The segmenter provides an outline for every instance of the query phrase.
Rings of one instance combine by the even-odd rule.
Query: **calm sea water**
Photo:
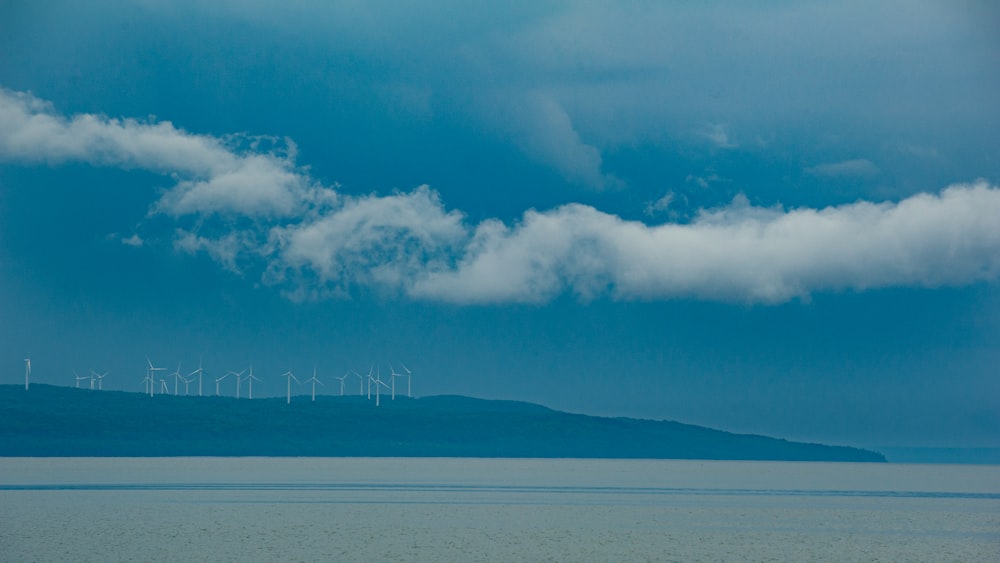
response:
[[[611,460],[248,458],[0,458],[0,561],[242,561],[253,560],[344,561],[810,561],[1000,561],[1000,466]]]

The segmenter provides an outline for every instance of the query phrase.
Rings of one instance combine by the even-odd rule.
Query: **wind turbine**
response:
[[[249,384],[249,388],[248,392],[249,392],[248,398],[252,400],[252,384],[254,380],[260,381],[261,380],[253,375],[252,362],[250,365],[250,369],[248,377]]]
[[[334,378],[340,381],[340,396],[344,396],[344,388],[345,380],[350,373],[349,371],[342,376]]]
[[[24,358],[25,366],[25,390],[27,391],[29,388],[29,382],[31,370],[31,362],[30,358]]]
[[[199,383],[198,387],[199,397],[203,396],[202,395],[202,383],[203,371],[202,364],[202,360],[200,357],[199,361],[199,365],[197,369],[188,374],[188,378],[196,373],[197,373],[199,378]]]
[[[380,406],[380,389],[383,385],[387,388],[390,387],[380,379],[380,374],[378,369],[376,372],[376,377],[374,381],[376,385],[376,407]]]
[[[155,367],[147,356],[148,371],[150,380],[149,393],[151,397],[155,395],[155,385],[156,381],[155,372],[158,371],[165,371],[166,368],[159,367]]]
[[[389,363],[390,370],[391,394],[391,399],[394,400],[395,396],[395,379],[398,377],[403,377],[404,374],[396,372],[395,371],[391,363]]]
[[[312,401],[315,402],[315,397],[316,383],[319,383],[321,385],[325,385],[316,377],[316,369],[314,366],[314,371],[313,376],[305,381],[305,383],[312,382]]]
[[[181,363],[179,362],[176,371],[170,374],[170,375],[174,377],[175,381],[174,394],[176,397],[179,393],[179,382],[183,377],[180,372]]]
[[[75,387],[78,388],[80,387],[80,381],[84,380],[88,378],[88,376],[81,376],[74,370],[73,369],[73,373],[75,377],[76,383]]]
[[[220,382],[226,378],[230,375],[234,375],[234,372],[230,371],[224,375],[220,377],[215,380],[216,384],[216,391],[214,395],[219,396],[220,393],[219,388],[220,386]]]
[[[96,374],[96,372],[95,371],[93,375],[96,377],[98,387],[98,391],[103,389],[103,378],[107,376],[110,372],[111,371],[101,374]]]
[[[238,373],[230,370],[227,375],[231,374],[236,376],[237,385],[236,398],[239,399],[240,397],[241,391],[242,377],[246,370],[242,370],[242,371]]]
[[[371,385],[373,380],[372,374],[374,369],[374,365],[370,369],[368,376],[368,378],[367,400],[371,400]]]
[[[359,373],[355,371],[351,370],[351,372],[359,378],[359,395],[364,395],[364,377]]]
[[[292,374],[291,369],[284,374],[281,376],[285,376],[287,381],[287,404],[290,404],[290,382],[294,379],[298,384],[302,383]]]
[[[412,372],[401,362],[400,363],[401,367],[406,371],[407,383],[407,397],[412,397],[411,392],[411,376]]]
[[[165,394],[169,395],[169,389],[165,378],[160,380],[161,386],[161,390],[162,394]]]

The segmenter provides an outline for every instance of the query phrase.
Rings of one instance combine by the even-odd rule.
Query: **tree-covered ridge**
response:
[[[794,442],[757,435],[736,434],[677,422],[598,417],[560,412],[529,403],[485,400],[458,396],[383,399],[380,407],[360,396],[293,397],[288,405],[284,397],[248,400],[219,397],[146,396],[136,393],[85,390],[34,384],[28,392],[18,386],[0,385],[0,456],[358,456],[541,457],[847,461],[886,461],[880,453],[855,448]]]

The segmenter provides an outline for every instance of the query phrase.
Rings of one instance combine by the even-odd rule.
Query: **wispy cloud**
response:
[[[142,238],[137,234],[134,233],[130,236],[121,238],[121,243],[128,246],[139,247],[143,246],[144,242]]]
[[[853,159],[849,160],[821,164],[805,169],[807,173],[819,176],[834,177],[862,177],[873,176],[879,173],[879,168],[873,163],[866,159]]]
[[[585,142],[576,129],[571,118],[564,108],[552,97],[541,92],[517,92],[501,91],[485,98],[489,103],[492,109],[483,111],[498,129],[505,131],[521,146],[525,153],[557,170],[568,180],[584,186],[597,189],[612,188],[620,185],[620,180],[603,171],[603,161],[600,151],[594,146]]]
[[[711,124],[699,133],[718,148],[737,148],[739,145],[730,139],[730,137],[727,126],[723,124]]]
[[[56,164],[66,162],[85,162],[98,166],[143,169],[175,176],[179,181],[156,206],[158,211],[173,215],[197,213],[231,213],[245,215],[289,216],[301,213],[309,191],[308,178],[294,169],[294,145],[281,146],[280,140],[234,135],[223,139],[190,133],[175,127],[170,121],[148,122],[131,119],[117,119],[91,114],[80,114],[68,118],[58,115],[48,103],[29,94],[0,90],[0,159]],[[272,145],[275,150],[265,150],[265,145]]]
[[[645,215],[652,217],[661,213],[669,209],[674,199],[675,195],[673,192],[669,192],[656,200],[647,203],[644,210]]]
[[[176,182],[150,209],[177,222],[173,245],[181,252],[205,252],[224,268],[253,275],[299,299],[344,295],[359,287],[417,299],[466,303],[543,302],[568,291],[586,300],[606,296],[616,299],[667,299],[685,297],[729,301],[777,303],[823,291],[862,290],[879,287],[960,285],[1000,278],[1000,189],[983,181],[951,186],[936,194],[919,194],[894,203],[859,202],[820,209],[790,209],[751,206],[741,195],[722,208],[702,210],[691,222],[650,225],[621,218],[586,205],[568,204],[546,211],[529,210],[513,225],[492,218],[471,226],[460,211],[446,209],[437,193],[425,186],[404,194],[348,196],[318,182],[295,163],[294,144],[246,137],[219,138],[187,132],[166,122],[145,122],[91,115],[59,116],[51,106],[28,94],[0,90],[0,159],[26,163],[86,162],[94,165],[146,169],[176,178]],[[138,234],[125,243],[142,241]],[[655,204],[666,208],[669,198]]]

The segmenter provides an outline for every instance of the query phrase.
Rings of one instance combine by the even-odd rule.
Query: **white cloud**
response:
[[[712,183],[718,182],[724,180],[715,173],[711,173],[706,176],[697,176],[690,174],[684,179],[687,183],[696,185],[704,189],[708,189]]]
[[[143,246],[144,242],[142,238],[137,234],[133,234],[129,237],[124,237],[119,241],[123,244],[128,246],[139,247]]]
[[[178,229],[174,243],[175,249],[192,254],[199,252],[204,252],[226,269],[234,273],[241,274],[242,272],[239,266],[239,258],[247,251],[258,247],[256,240],[250,233],[242,232],[230,232],[218,237],[207,237],[182,229]]]
[[[663,299],[690,297],[713,300],[774,303],[806,297],[812,293],[900,286],[935,287],[998,280],[1000,271],[1000,189],[983,181],[949,187],[938,194],[919,194],[895,203],[859,202],[821,209],[756,208],[740,195],[725,207],[701,211],[691,222],[650,225],[621,218],[581,204],[568,204],[549,211],[530,210],[513,226],[494,219],[470,226],[461,212],[447,210],[436,193],[425,185],[407,193],[350,197],[318,183],[294,165],[294,144],[283,153],[272,149],[270,140],[243,137],[224,139],[184,132],[168,123],[146,123],[88,115],[63,118],[35,97],[0,90],[0,160],[55,163],[78,160],[96,165],[148,169],[179,178],[177,184],[152,206],[153,212],[178,221],[174,245],[179,252],[203,253],[233,272],[261,272],[262,280],[297,298],[323,297],[363,288],[407,295],[412,298],[461,303],[543,302],[567,291],[584,298]],[[832,165],[849,169],[867,166],[849,161]],[[669,195],[650,205],[658,209],[669,206]],[[139,245],[138,234],[121,242]]]
[[[303,201],[309,197],[301,175],[295,170],[293,161],[294,145],[285,151],[260,151],[260,139],[240,135],[224,139],[190,133],[176,128],[168,121],[148,123],[130,119],[117,119],[91,114],[81,114],[66,118],[56,114],[51,106],[28,93],[11,92],[0,88],[0,159],[55,164],[66,162],[85,162],[93,165],[143,169],[177,176],[179,182],[157,205],[158,211],[174,215],[213,212],[260,216],[287,216],[300,212]]]
[[[444,261],[467,237],[462,214],[456,211],[447,212],[435,192],[423,186],[411,192],[382,197],[373,196],[347,199],[343,206],[302,222],[272,229],[271,235],[274,251],[270,274],[273,279],[294,279],[300,281],[311,276],[317,284],[345,292],[351,285],[370,285],[397,289],[422,272],[445,267]]]
[[[619,299],[662,299],[689,297],[714,300],[774,303],[805,297],[816,291],[864,290],[869,288],[899,286],[935,287],[998,279],[1000,267],[1000,190],[983,182],[949,187],[939,195],[919,194],[895,204],[862,202],[823,209],[782,209],[752,207],[741,197],[725,208],[704,211],[693,223],[650,226],[604,213],[590,207],[571,204],[546,213],[530,212],[513,228],[494,222],[481,225],[455,270],[430,273],[412,286],[414,296],[466,303],[543,301],[567,290],[586,298],[605,293]]]
[[[879,173],[878,167],[870,161],[865,159],[854,159],[842,161],[822,164],[808,168],[804,171],[814,175],[832,177],[860,177],[873,176]]]
[[[648,202],[645,208],[644,213],[648,216],[652,217],[665,211],[669,208],[674,199],[675,195],[672,191],[668,193],[656,200],[651,202]]]
[[[731,140],[727,128],[724,124],[712,124],[702,130],[700,134],[718,148],[737,148],[739,145]]]

